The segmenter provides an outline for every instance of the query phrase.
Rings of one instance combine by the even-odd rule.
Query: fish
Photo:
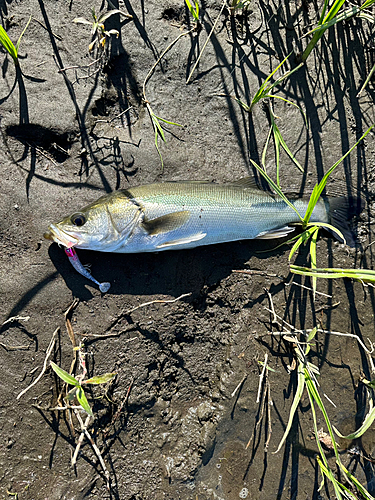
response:
[[[201,246],[241,240],[283,238],[296,229],[293,225],[300,222],[298,215],[283,199],[267,190],[259,188],[254,178],[249,177],[227,184],[218,184],[210,182],[191,181],[154,183],[120,190],[107,194],[90,204],[55,223],[49,225],[45,238],[54,241],[66,248],[86,249],[103,252],[124,253],[158,252],[163,251],[195,248]],[[345,197],[328,197],[319,199],[313,211],[310,221],[333,225],[341,232],[350,246],[355,245],[348,221],[353,215],[362,209],[361,202]],[[291,198],[290,201],[303,217],[308,205],[308,198]]]

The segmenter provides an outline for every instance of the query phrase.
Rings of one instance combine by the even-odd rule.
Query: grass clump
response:
[[[312,50],[328,28],[338,23],[355,16],[361,17],[366,19],[373,23],[375,21],[374,17],[363,10],[372,6],[375,2],[375,0],[365,0],[362,5],[359,6],[355,5],[345,10],[341,10],[346,0],[335,0],[329,8],[329,0],[325,0],[320,18],[318,22],[318,26],[308,33],[309,34],[313,33],[313,37],[308,44],[302,55],[302,62],[305,62]]]
[[[300,246],[310,240],[311,269],[304,270],[295,266],[291,266],[291,270],[299,269],[298,274],[310,275],[312,278],[313,291],[315,297],[317,279],[318,275],[316,269],[316,247],[319,228],[325,228],[337,234],[345,243],[345,238],[339,230],[330,224],[313,222],[315,223],[309,223],[314,209],[320,198],[330,176],[337,167],[358,145],[375,126],[373,124],[352,147],[328,170],[319,183],[315,185],[311,194],[306,211],[304,215],[300,214],[295,206],[286,196],[281,189],[279,185],[272,180],[263,169],[252,160],[250,160],[252,164],[256,169],[266,180],[279,197],[291,208],[296,212],[300,220],[304,232],[288,241],[289,242],[296,240],[289,254],[289,261]],[[343,272],[346,270],[340,270]]]
[[[93,50],[96,45],[102,50],[104,51],[107,43],[107,39],[114,35],[118,38],[119,34],[118,30],[113,29],[107,31],[105,28],[104,22],[112,16],[116,14],[122,14],[122,11],[118,9],[114,9],[97,16],[93,7],[92,9],[92,16],[93,20],[90,21],[82,17],[75,18],[72,22],[79,24],[83,24],[91,26],[91,33],[94,38],[89,45],[89,53]]]
[[[0,42],[7,52],[12,58],[16,67],[20,66],[19,65],[19,56],[18,58],[20,43],[22,38],[31,21],[32,17],[31,15],[26,25],[18,39],[15,46],[12,42],[4,28],[0,25]]]
[[[295,357],[297,361],[297,387],[289,414],[288,421],[285,431],[277,449],[274,453],[278,453],[284,444],[290,432],[294,418],[304,391],[306,389],[309,399],[313,422],[314,433],[319,453],[316,458],[322,477],[321,485],[318,491],[322,489],[326,479],[332,484],[337,500],[346,499],[358,498],[352,495],[357,492],[364,498],[368,500],[373,500],[373,498],[366,489],[345,467],[341,461],[335,436],[335,432],[343,438],[352,439],[356,435],[362,435],[375,419],[375,412],[371,406],[370,411],[361,428],[362,434],[358,432],[348,436],[341,436],[331,423],[327,412],[320,395],[318,382],[319,370],[317,366],[308,361],[308,356],[311,348],[311,344],[317,332],[317,328],[314,328],[303,343],[299,342],[296,337],[291,338],[288,336],[287,340],[293,342]],[[336,464],[340,472],[340,482],[329,465],[322,443],[321,431],[318,430],[318,418],[316,410],[316,405],[323,416],[328,433],[324,433],[324,444],[334,453]]]

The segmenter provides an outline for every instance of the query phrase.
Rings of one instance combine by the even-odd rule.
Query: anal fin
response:
[[[285,237],[290,233],[294,231],[295,229],[294,227],[286,226],[281,228],[280,228],[259,234],[256,238],[257,239],[272,239]]]

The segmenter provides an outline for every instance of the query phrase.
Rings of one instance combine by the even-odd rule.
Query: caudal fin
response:
[[[330,224],[339,230],[345,238],[347,245],[351,247],[355,247],[355,237],[350,226],[350,220],[361,213],[364,208],[365,204],[361,198],[351,197],[330,197],[327,199],[329,206]],[[343,242],[337,233],[332,232],[337,240]]]

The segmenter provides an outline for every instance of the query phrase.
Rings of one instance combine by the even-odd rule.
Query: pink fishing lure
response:
[[[101,283],[94,278],[86,267],[82,265],[74,248],[72,247],[70,248],[65,248],[65,252],[67,255],[71,264],[79,273],[95,283],[99,286],[99,290],[103,293],[107,292],[111,286],[109,282],[105,282]]]

